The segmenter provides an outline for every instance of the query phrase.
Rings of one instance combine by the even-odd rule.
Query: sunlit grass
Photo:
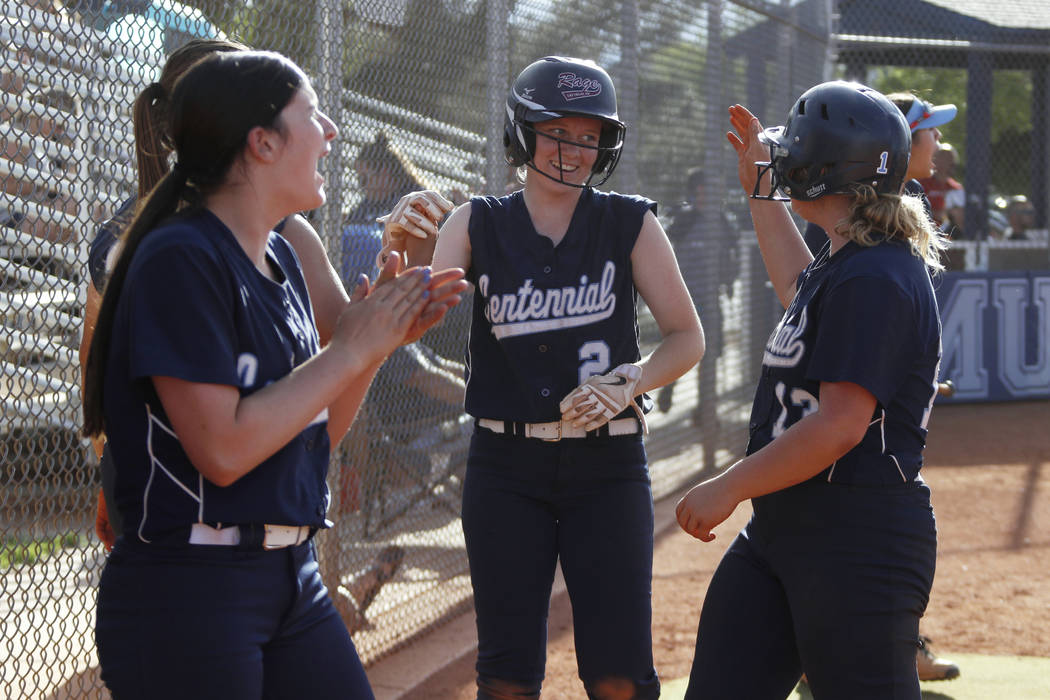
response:
[[[4,538],[0,543],[0,569],[4,570],[17,566],[32,565],[41,562],[65,549],[81,547],[87,544],[85,536],[75,533],[67,533],[47,539],[33,540],[28,541]]]

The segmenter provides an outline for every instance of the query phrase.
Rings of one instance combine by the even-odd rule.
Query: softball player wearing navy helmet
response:
[[[910,132],[901,112],[882,95],[860,84],[837,81],[816,86],[800,96],[784,126],[764,131],[751,113],[738,104],[730,109],[740,180],[746,192],[767,271],[786,312],[768,341],[751,417],[747,456],[719,475],[692,488],[675,510],[682,529],[705,542],[744,498],[751,498],[755,515],[726,552],[710,584],[701,615],[687,698],[785,699],[804,670],[815,698],[920,698],[915,662],[919,619],[926,605],[935,570],[936,536],[929,490],[919,475],[940,357],[940,324],[929,268],[940,269],[938,254],[944,245],[916,198],[899,196],[909,157]],[[786,207],[772,200],[778,188],[788,195],[795,213],[829,231],[830,244],[813,260]]]
[[[346,430],[378,365],[400,342],[411,339],[443,315],[463,284],[455,270],[432,278],[426,270],[413,269],[372,289],[365,280],[339,317],[328,345],[322,351],[300,264],[291,246],[271,228],[292,212],[316,208],[324,203],[323,180],[316,170],[337,130],[318,108],[308,80],[296,66],[276,53],[235,52],[206,57],[179,80],[171,97],[171,132],[178,164],[157,185],[130,226],[104,296],[89,357],[85,397],[85,433],[97,436],[104,428],[116,469],[115,500],[126,530],[107,561],[99,586],[96,637],[102,675],[114,698],[368,698],[373,696],[352,642],[321,581],[312,535],[326,523],[328,449]]]
[[[653,505],[642,438],[641,394],[676,378],[694,366],[704,350],[700,324],[666,236],[655,215],[654,201],[595,190],[615,169],[625,130],[617,115],[613,83],[605,71],[590,61],[549,56],[526,67],[514,82],[507,101],[505,147],[509,164],[527,169],[523,189],[505,196],[476,198],[453,212],[437,237],[433,220],[441,213],[437,198],[415,195],[404,198],[387,219],[387,240],[409,244],[409,261],[428,256],[436,237],[435,268],[463,267],[476,288],[467,360],[466,411],[476,419],[464,488],[462,519],[474,593],[479,641],[477,667],[478,698],[538,698],[544,673],[548,606],[556,565],[560,559],[572,605],[579,672],[589,698],[657,698],[660,690],[651,651],[651,575],[653,540]],[[640,360],[635,304],[641,293],[661,328],[662,340],[650,356]]]

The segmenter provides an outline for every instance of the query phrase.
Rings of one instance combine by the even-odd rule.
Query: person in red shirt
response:
[[[937,224],[943,228],[948,224],[946,230],[950,231],[954,228],[962,229],[962,211],[965,205],[965,198],[963,185],[952,177],[957,160],[956,149],[950,143],[941,143],[933,157],[934,171],[931,176],[919,180],[930,202],[932,215]]]

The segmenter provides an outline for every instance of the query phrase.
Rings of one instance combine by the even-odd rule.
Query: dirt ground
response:
[[[936,406],[931,419],[924,476],[931,487],[939,534],[938,567],[931,600],[920,630],[934,640],[933,649],[950,660],[952,652],[1050,657],[1050,567],[1046,566],[1050,551],[1050,401]],[[658,536],[653,579],[653,628],[656,668],[664,680],[688,676],[701,603],[709,580],[725,547],[746,521],[751,509],[744,504],[716,531],[717,539],[709,544],[700,543],[673,526]],[[576,673],[569,604],[564,596],[555,600],[551,610],[545,700],[558,700],[585,697]],[[409,696],[413,699],[473,700],[473,658],[467,658],[443,671]],[[677,496],[657,503],[657,509],[673,509]]]

